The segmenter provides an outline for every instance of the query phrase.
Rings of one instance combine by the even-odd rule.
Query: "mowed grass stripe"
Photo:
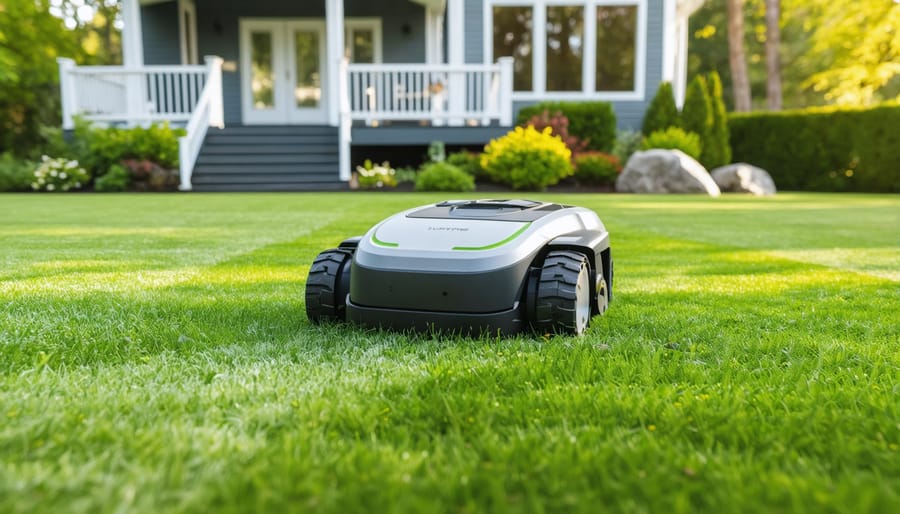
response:
[[[115,234],[100,248],[85,244],[72,251],[49,236],[42,251],[5,244],[0,256],[29,273],[2,285],[17,284],[15,294],[0,290],[0,510],[7,512],[199,511],[440,512],[754,511],[887,512],[899,507],[900,431],[896,379],[900,362],[896,281],[772,255],[772,248],[792,245],[791,213],[830,205],[834,222],[855,224],[854,212],[867,209],[859,224],[868,224],[880,208],[887,217],[899,204],[882,198],[798,194],[780,203],[735,199],[662,198],[633,197],[576,195],[553,198],[597,209],[612,232],[617,269],[615,302],[607,315],[596,319],[586,337],[441,338],[308,325],[303,314],[302,288],[311,257],[395,211],[441,198],[433,195],[327,195],[139,196],[128,199],[137,212],[158,212],[160,201],[174,218],[194,218],[194,225],[222,231],[221,247],[201,239],[169,258],[158,271],[194,270],[180,282],[152,286],[136,280],[146,270],[133,262],[109,275],[110,289],[78,291],[77,285],[125,255],[132,240]],[[783,221],[766,245],[717,241],[721,234],[666,235],[659,225],[674,211],[691,211],[700,226],[716,215],[733,230],[755,231],[745,212],[776,208]],[[0,196],[6,230],[18,230],[40,213],[71,207],[61,196]],[[76,208],[84,232],[105,225],[107,209],[119,209],[119,197],[77,195],[87,203]],[[892,236],[860,225],[853,245],[886,249]],[[41,271],[28,264],[36,253],[68,270],[40,282]],[[307,230],[276,223],[291,218],[320,220]],[[156,216],[140,215],[131,221],[137,228],[155,226]],[[825,232],[814,243],[840,246]],[[253,234],[254,245],[229,240]],[[6,210],[11,199],[21,223]]]

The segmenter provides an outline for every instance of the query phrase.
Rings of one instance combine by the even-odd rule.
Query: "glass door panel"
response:
[[[264,31],[253,31],[250,35],[251,72],[250,83],[253,109],[264,110],[275,109],[275,79],[273,57],[273,33]]]
[[[299,30],[294,32],[295,58],[295,71],[294,98],[295,106],[301,108],[315,108],[320,106],[322,89],[321,84],[321,70],[319,56],[320,52],[319,35],[317,31],[309,31]]]

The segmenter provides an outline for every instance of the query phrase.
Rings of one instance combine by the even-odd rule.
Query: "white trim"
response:
[[[194,0],[178,0],[178,13],[179,39],[181,64],[186,65],[195,65],[199,63],[197,40],[197,30],[196,7]],[[187,28],[185,24],[185,15],[188,15],[190,23],[190,38],[186,37]]]
[[[138,0],[121,0],[120,8],[123,21],[123,28],[121,38],[123,57],[123,64],[125,67],[136,68],[144,65],[140,6]]]
[[[438,64],[444,62],[444,33],[443,29],[444,25],[444,15],[443,10],[439,10],[432,8],[426,8],[425,13],[425,29],[426,55],[425,62],[428,64]]]
[[[344,19],[344,39],[345,55],[349,54],[352,49],[352,40],[353,32],[358,29],[371,30],[373,34],[373,39],[374,63],[383,63],[382,34],[382,18],[378,17],[349,17]]]
[[[324,65],[328,84],[339,85],[341,64],[344,57],[345,51],[344,18],[344,0],[325,0],[326,24],[326,57]],[[340,126],[340,101],[337,94],[326,94],[327,122],[332,126]],[[328,90],[323,89],[323,93]]]
[[[647,52],[647,0],[485,0],[483,4],[483,62],[493,62],[493,6],[532,7],[533,46],[532,51],[532,91],[519,91],[512,94],[514,101],[535,101],[551,99],[576,100],[641,101],[646,99],[645,89]],[[595,91],[596,31],[596,9],[600,6],[635,6],[637,10],[636,28],[634,89],[627,91]],[[582,91],[562,92],[546,90],[546,8],[553,5],[572,6],[583,6],[585,19],[584,32]]]
[[[675,76],[675,63],[677,50],[676,45],[676,20],[675,16],[676,10],[676,0],[664,0],[663,9],[662,66],[662,73],[661,77],[662,81],[674,82]]]

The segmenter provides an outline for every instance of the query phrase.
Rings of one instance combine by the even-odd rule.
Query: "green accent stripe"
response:
[[[371,240],[374,244],[385,247],[399,247],[398,243],[387,242],[379,240],[376,236],[374,231],[371,237]]]
[[[477,247],[473,247],[457,246],[452,248],[452,250],[471,251],[480,251],[493,249],[511,242],[528,229],[532,223],[528,222],[518,230],[506,238],[493,244]]]

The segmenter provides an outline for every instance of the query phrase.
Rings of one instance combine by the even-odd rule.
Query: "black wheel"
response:
[[[306,309],[308,319],[314,323],[333,321],[344,321],[346,310],[346,297],[349,292],[350,276],[350,266],[352,259],[352,252],[344,249],[333,249],[324,251],[318,255],[311,265],[305,291]]]
[[[583,333],[591,318],[593,302],[590,280],[590,268],[586,257],[582,254],[572,251],[553,251],[548,254],[541,269],[537,287],[535,303],[535,329],[542,333],[565,333],[579,335]]]

